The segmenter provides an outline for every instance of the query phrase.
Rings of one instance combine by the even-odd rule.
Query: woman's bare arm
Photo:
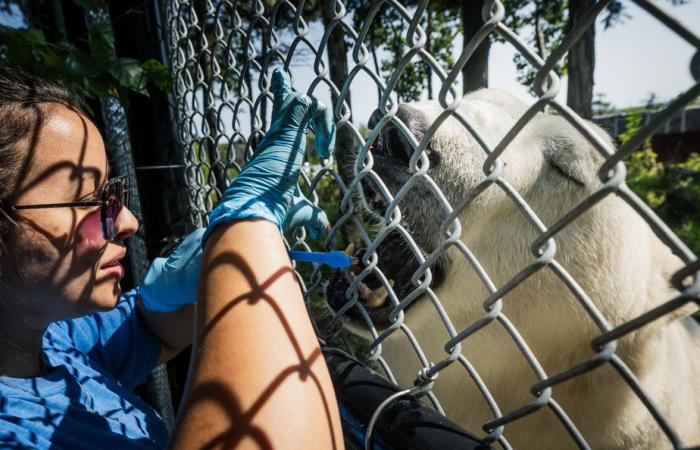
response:
[[[201,269],[195,337],[186,391],[171,442],[171,449],[237,448],[243,449],[343,449],[343,442],[338,410],[330,378],[279,232],[274,224],[260,220],[241,220],[217,227],[208,240],[204,252]]]

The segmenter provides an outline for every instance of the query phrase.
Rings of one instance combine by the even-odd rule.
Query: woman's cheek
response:
[[[80,223],[76,231],[77,252],[79,257],[92,253],[99,253],[105,243],[103,236],[100,212],[99,210],[87,215]]]

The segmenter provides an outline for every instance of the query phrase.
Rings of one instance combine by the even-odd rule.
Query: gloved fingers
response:
[[[281,68],[279,67],[274,69],[271,79],[271,90],[273,94],[273,103],[272,118],[276,117],[284,107],[293,93],[290,80],[288,74]]]
[[[152,262],[146,275],[144,279],[144,284],[149,285],[158,279],[158,278],[164,271],[164,266],[166,262],[167,258],[163,257],[156,257]]]
[[[290,122],[302,128],[300,136],[306,131],[306,123],[315,132],[316,153],[323,158],[329,157],[335,145],[335,124],[331,111],[322,103],[315,98],[307,95],[299,95],[292,90],[291,83],[289,76],[282,68],[278,67],[273,70],[271,82],[271,90],[274,96],[273,103],[272,117],[276,118],[291,102],[291,117],[287,117]]]
[[[273,112],[272,121],[270,128],[262,140],[258,145],[251,161],[255,159],[260,155],[264,153],[270,148],[283,149],[285,153],[293,154],[298,153],[304,154],[305,152],[307,130],[311,119],[309,112],[312,99],[306,95],[300,95],[287,89],[281,110]]]
[[[186,237],[168,257],[155,258],[150,267],[142,284],[139,288],[139,293],[144,305],[148,310],[162,312],[171,312],[196,301],[196,293],[202,254],[201,240],[207,228],[199,228]]]
[[[202,227],[189,234],[166,259],[163,265],[163,269],[170,271],[181,270],[185,268],[193,262],[197,264],[197,271],[198,269],[198,262],[201,258],[202,248],[201,244],[202,238],[207,228]]]
[[[332,111],[316,99],[312,97],[312,102],[309,109],[309,113],[311,118],[310,125],[315,134],[315,149],[317,154],[323,158],[328,158],[335,146],[335,139],[336,129],[335,122],[333,118]]]
[[[157,285],[164,272],[162,268],[167,258],[159,257],[154,259],[151,264],[142,284],[139,288],[139,294],[146,309],[153,311],[159,309],[158,300],[160,292],[158,292]]]
[[[309,202],[313,211],[311,215],[311,219],[306,223],[306,226],[309,230],[310,235],[313,240],[317,240],[326,234],[330,229],[330,225],[326,213],[319,207]]]
[[[292,200],[292,204],[288,212],[283,225],[284,230],[289,231],[293,230],[301,226],[306,226],[309,230],[310,234],[313,239],[317,239],[323,235],[330,227],[329,222],[325,213],[321,208],[315,205],[299,191],[298,185],[295,189],[295,195]]]
[[[289,208],[283,222],[282,227],[286,232],[302,226],[305,217],[309,202],[307,198],[302,194],[297,183],[294,189]]]

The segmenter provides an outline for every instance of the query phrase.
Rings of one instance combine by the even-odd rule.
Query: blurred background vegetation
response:
[[[61,10],[63,14],[84,14],[85,29],[82,35],[75,35],[63,24],[49,14],[57,8],[44,1],[0,0],[0,16],[4,16],[0,24],[0,56],[3,64],[18,66],[26,71],[48,79],[58,80],[85,99],[112,96],[128,102],[127,92],[131,91],[148,96],[147,84],[151,82],[161,90],[170,90],[170,74],[166,65],[156,59],[140,61],[134,58],[117,56],[115,49],[115,39],[110,20],[105,14],[108,3],[104,0],[73,0]],[[91,110],[91,105],[86,102],[84,106]]]
[[[675,162],[661,162],[649,139],[642,147],[625,160],[628,172],[626,181],[629,187],[651,207],[696,255],[700,253],[700,150],[690,153],[686,160]],[[626,141],[637,132],[641,124],[641,108],[628,116],[626,130],[620,137],[621,142]]]

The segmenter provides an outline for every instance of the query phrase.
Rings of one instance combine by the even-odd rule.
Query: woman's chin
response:
[[[122,292],[121,286],[119,281],[114,282],[113,293],[113,302],[112,307],[114,307],[118,301],[120,296]]]
[[[107,311],[113,309],[118,303],[122,290],[119,282],[115,281],[111,286],[106,286],[98,292],[93,292],[90,304],[93,310],[89,313],[96,312]]]

